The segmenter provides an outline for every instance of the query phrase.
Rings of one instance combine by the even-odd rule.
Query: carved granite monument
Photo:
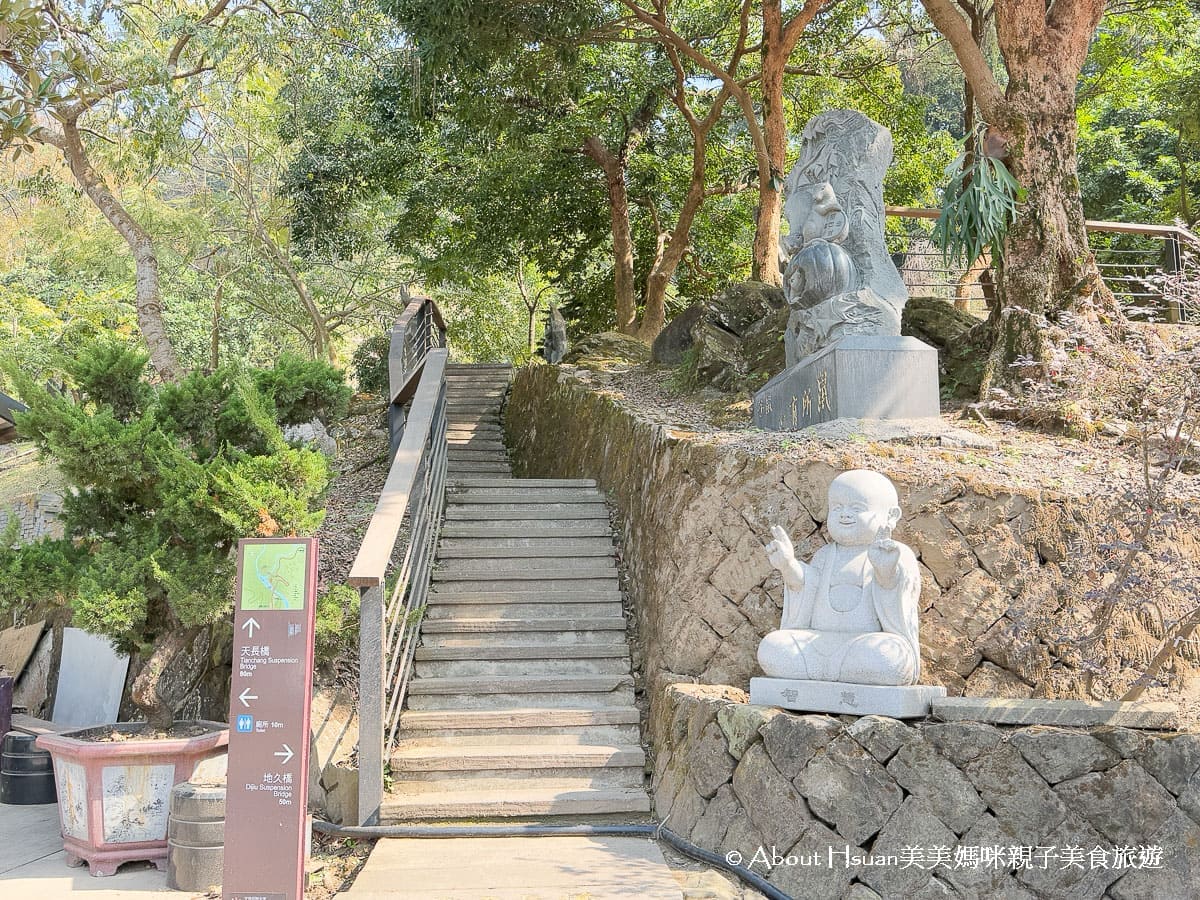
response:
[[[781,628],[763,637],[757,658],[767,677],[751,679],[751,703],[805,711],[913,717],[927,715],[933,698],[945,696],[945,688],[917,685],[920,669],[918,618],[921,579],[914,551],[890,537],[901,515],[895,488],[883,474],[855,469],[839,475],[829,487],[826,527],[831,541],[817,551],[807,565],[796,558],[788,535],[778,524],[772,528],[773,539],[765,548],[771,563],[783,575],[784,603]]]
[[[784,293],[791,311],[784,339],[787,368],[755,395],[754,424],[776,430],[794,429],[839,417],[874,418],[918,418],[938,416],[937,351],[915,339],[900,337],[901,314],[907,298],[906,288],[887,250],[884,234],[883,180],[892,158],[891,132],[854,110],[832,110],[812,118],[803,131],[801,155],[786,180],[784,213],[790,230],[782,240]]]

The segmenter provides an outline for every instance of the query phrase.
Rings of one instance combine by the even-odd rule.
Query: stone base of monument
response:
[[[859,715],[880,715],[899,719],[924,717],[930,714],[932,702],[946,696],[946,688],[939,686],[923,685],[901,686],[883,686],[810,680],[799,680],[758,677],[750,680],[750,702],[755,705],[775,706],[796,711]]]
[[[878,335],[849,335],[834,342],[777,375],[755,394],[752,420],[757,427],[778,431],[796,430],[838,418],[878,419],[908,419],[935,418],[940,415],[940,403],[937,350],[913,337]]]

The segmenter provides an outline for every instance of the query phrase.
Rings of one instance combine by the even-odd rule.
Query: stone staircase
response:
[[[593,480],[514,479],[503,442],[501,408],[511,375],[510,367],[453,365],[448,368],[448,477],[446,517],[406,708],[401,715],[401,739],[391,758],[392,785],[381,810],[382,821],[444,820],[608,816],[648,813],[643,754],[607,507]]]

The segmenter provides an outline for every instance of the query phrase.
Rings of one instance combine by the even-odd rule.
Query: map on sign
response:
[[[240,602],[240,608],[244,610],[302,610],[304,606],[304,591],[307,568],[307,546],[303,543],[265,543],[261,544],[246,544],[244,548],[244,566]]]

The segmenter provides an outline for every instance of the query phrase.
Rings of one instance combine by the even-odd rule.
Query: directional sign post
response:
[[[223,893],[224,900],[303,900],[303,879],[307,842],[308,761],[317,567],[317,541],[311,538],[249,539],[240,542],[234,623],[235,633],[230,708],[230,729]]]

